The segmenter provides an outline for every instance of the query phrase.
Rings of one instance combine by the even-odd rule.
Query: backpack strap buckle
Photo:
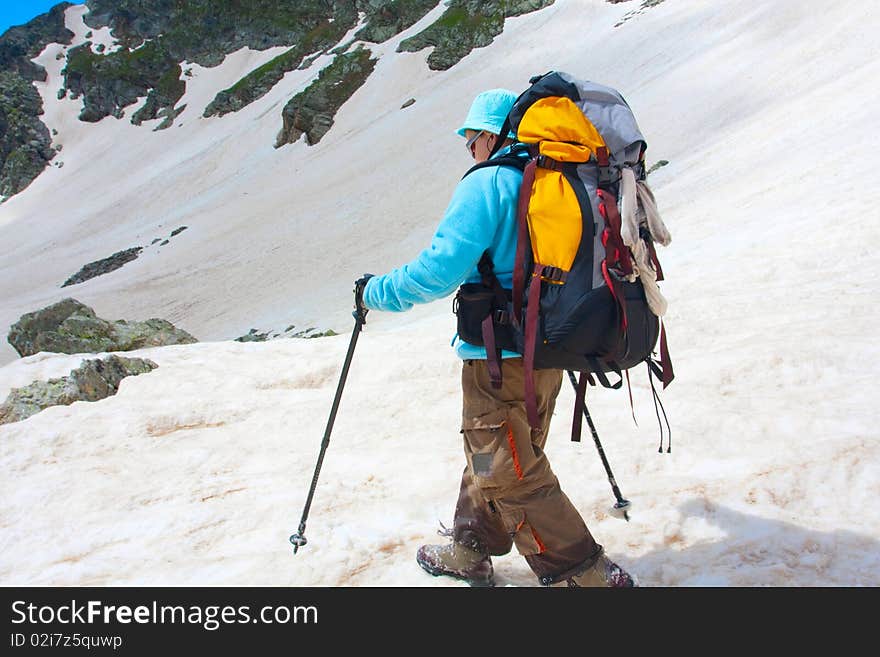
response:
[[[567,272],[558,267],[543,266],[544,267],[540,275],[542,279],[548,282],[559,283],[564,283],[567,278]]]
[[[506,325],[510,324],[510,314],[506,310],[502,309],[495,309],[493,318],[495,323],[499,325]]]
[[[537,166],[543,168],[559,172],[562,171],[563,163],[550,157],[546,155],[539,155],[537,158]]]
[[[608,188],[614,182],[616,178],[613,173],[610,163],[608,148],[603,146],[596,149],[596,159],[598,167],[598,186],[601,188]]]

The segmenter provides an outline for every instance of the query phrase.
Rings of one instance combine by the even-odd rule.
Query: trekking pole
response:
[[[291,535],[289,539],[294,548],[294,554],[308,542],[305,536],[306,522],[315,491],[322,463],[328,446],[331,433],[354,352],[358,337],[366,320],[367,310],[362,301],[363,289],[367,280],[371,275],[365,274],[364,278],[358,280],[355,285],[355,309],[352,314],[355,319],[355,324],[341,373],[335,396],[321,446],[319,455],[301,519],[297,532]]]
[[[616,502],[611,511],[612,515],[624,518],[628,523],[629,519],[628,512],[631,507],[631,503],[627,500],[623,498],[614,477],[599,438],[598,434],[585,402],[583,412],[589,426],[601,460],[608,476]],[[577,379],[571,370],[567,371],[570,380],[576,392],[578,388]]]

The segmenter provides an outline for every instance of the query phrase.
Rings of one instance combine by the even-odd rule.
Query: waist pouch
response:
[[[500,302],[494,290],[479,283],[468,283],[460,287],[454,301],[453,310],[457,317],[457,329],[459,337],[470,344],[484,347],[482,325],[485,318],[492,315],[495,333],[496,347],[511,351],[518,351],[510,320],[512,291],[504,289],[505,299],[504,307],[500,307]]]

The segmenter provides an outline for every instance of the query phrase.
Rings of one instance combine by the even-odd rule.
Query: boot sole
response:
[[[466,582],[472,587],[486,588],[495,587],[494,579],[484,580],[474,579],[435,567],[428,563],[417,558],[416,561],[421,568],[430,574],[436,577],[445,576],[461,580]]]

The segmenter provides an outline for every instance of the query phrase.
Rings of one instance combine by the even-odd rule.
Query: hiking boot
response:
[[[493,575],[493,567],[489,556],[480,551],[456,542],[452,542],[446,545],[423,545],[418,549],[416,557],[417,563],[429,573],[435,576],[444,575],[467,581],[472,586],[494,586]]]
[[[637,584],[632,576],[601,553],[594,563],[581,573],[570,578],[567,581],[569,587],[596,587],[625,588],[636,587]]]

